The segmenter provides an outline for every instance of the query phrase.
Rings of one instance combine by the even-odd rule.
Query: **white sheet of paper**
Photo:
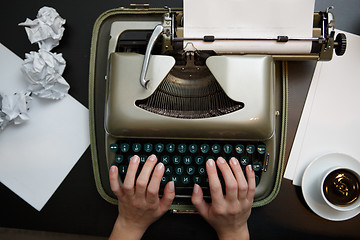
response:
[[[308,93],[306,99],[306,107],[304,106],[298,128],[296,134],[296,145],[295,143],[295,138],[293,144],[289,158],[286,169],[285,170],[284,177],[292,180],[296,172],[299,160],[298,155],[299,157],[302,147],[298,141],[304,138],[306,131],[305,131],[309,121],[311,111],[314,98],[317,88],[320,73],[319,69],[321,68],[321,64],[322,63],[318,62],[317,70],[314,71],[313,78],[311,83],[311,87],[309,87]],[[299,126],[302,125],[302,127]]]
[[[4,131],[0,132],[0,181],[10,189],[36,209],[40,211],[88,147],[90,142],[89,138],[88,117],[88,109],[68,94],[64,99],[58,101],[35,98],[34,96],[29,111],[30,120],[20,125],[11,125],[6,127]],[[6,94],[12,94],[17,91],[26,90],[28,83],[25,79],[25,75],[21,71],[22,59],[17,56],[0,43],[0,73],[1,91]]]
[[[345,54],[341,57],[334,56],[330,62],[318,62],[315,71],[298,128],[285,172],[284,177],[293,181],[293,185],[301,185],[302,176],[309,163],[317,157],[326,153],[341,152],[352,156],[360,161],[360,149],[358,146],[358,139],[360,135],[360,108],[356,106],[360,101],[360,83],[358,79],[360,75],[360,69],[358,65],[360,61],[360,36],[345,32],[347,39],[347,49]]]
[[[203,37],[206,35],[210,35],[221,38],[275,38],[278,36],[287,36],[291,38],[307,38],[312,37],[313,28],[314,0],[294,0],[290,1],[276,0],[226,0],[222,1],[214,0],[184,0],[184,37],[194,38]],[[311,49],[311,42],[307,41],[299,41],[283,43],[278,43],[274,41],[217,41],[213,42],[193,41],[188,41],[193,43],[194,47],[199,50],[214,50],[220,52],[270,53],[292,53],[296,54],[309,53]],[[184,48],[188,42],[184,41]]]

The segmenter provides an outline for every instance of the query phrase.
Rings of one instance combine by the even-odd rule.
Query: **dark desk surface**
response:
[[[5,227],[108,236],[117,214],[117,208],[103,200],[97,192],[93,176],[90,149],[87,150],[42,210],[38,212],[3,185],[0,183],[0,227]],[[106,10],[120,6],[127,6],[131,3],[139,3],[139,1],[120,1],[116,0],[98,1],[94,0],[80,1],[65,0],[61,1],[50,0],[46,1],[37,0],[25,1],[14,0],[3,2],[0,11],[0,42],[19,56],[24,58],[25,53],[38,49],[36,45],[31,45],[27,38],[24,28],[16,25],[28,18],[32,19],[36,18],[37,11],[44,5],[54,7],[67,22],[65,26],[65,34],[59,46],[54,51],[62,53],[67,62],[66,70],[63,75],[71,86],[69,93],[84,105],[88,107],[88,68],[92,27],[97,17]],[[294,187],[290,181],[284,179],[279,194],[276,199],[266,206],[254,209],[249,220],[249,228],[253,239],[360,239],[360,215],[350,220],[341,222],[333,222],[322,219],[313,213],[307,206],[303,199],[300,188]],[[177,215],[167,214],[149,228],[143,239],[217,239],[216,234],[208,224],[198,215]],[[296,129],[316,62],[289,62],[289,118],[286,159],[289,154]],[[333,1],[317,0],[315,10],[322,10],[331,5],[335,6],[336,27],[349,32],[360,34],[360,0]],[[166,5],[173,7],[182,7],[182,0],[147,1],[153,7],[162,7]]]

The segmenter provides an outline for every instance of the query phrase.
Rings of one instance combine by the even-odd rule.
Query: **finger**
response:
[[[248,185],[246,180],[242,169],[240,165],[238,160],[235,158],[231,158],[230,161],[230,165],[232,169],[236,179],[238,186],[238,195],[239,199],[242,199],[246,197],[247,195]]]
[[[246,173],[247,177],[248,185],[247,199],[252,202],[255,194],[256,185],[255,180],[255,174],[254,170],[253,170],[251,165],[248,165],[246,168]]]
[[[220,181],[218,176],[217,171],[215,164],[215,162],[213,159],[209,159],[206,163],[206,169],[209,180],[209,184],[211,197],[213,201],[213,203],[217,203],[221,204],[223,202],[224,198]]]
[[[226,162],[224,158],[220,157],[217,160],[217,165],[219,168],[221,172],[225,182],[226,192],[226,199],[230,200],[237,200],[238,198],[238,184],[236,180],[232,171],[229,166]]]
[[[139,165],[140,160],[138,156],[136,155],[134,155],[130,160],[125,178],[122,186],[125,193],[129,194],[133,194],[135,189],[134,186],[135,179],[137,170]]]
[[[149,181],[150,176],[155,165],[157,161],[157,159],[155,155],[150,155],[152,156],[149,156],[144,165],[136,181],[136,183],[135,196],[139,198],[145,198],[146,189]]]
[[[206,203],[203,197],[203,193],[201,187],[197,184],[195,184],[194,187],[192,197],[191,199],[193,204],[199,212],[201,216],[202,216],[206,219],[207,218],[207,214],[209,210],[210,207],[208,203]]]
[[[160,163],[157,164],[154,171],[149,184],[147,188],[147,191],[146,198],[149,203],[154,203],[158,201],[159,199],[159,190],[161,179],[164,173],[164,164],[160,162]]]
[[[166,212],[170,207],[175,197],[175,185],[173,181],[171,181],[167,183],[164,189],[164,193],[163,196],[160,201],[160,208],[162,212]]]
[[[118,170],[117,166],[114,165],[110,167],[109,174],[109,178],[111,189],[115,195],[119,198],[121,195],[121,189],[120,184],[118,178]]]

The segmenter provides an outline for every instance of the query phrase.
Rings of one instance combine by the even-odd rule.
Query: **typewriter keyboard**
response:
[[[210,196],[205,164],[207,159],[211,158],[215,160],[221,156],[228,162],[233,156],[238,159],[244,171],[247,165],[251,164],[255,173],[256,185],[260,181],[263,168],[266,158],[266,145],[260,142],[219,141],[211,140],[212,141],[202,140],[179,140],[137,139],[121,139],[114,143],[110,144],[110,151],[115,153],[115,158],[112,163],[118,166],[120,177],[122,181],[124,180],[130,158],[134,155],[140,156],[140,165],[138,174],[146,160],[151,154],[155,154],[159,160],[165,165],[165,172],[161,182],[160,193],[161,195],[165,184],[169,181],[175,181],[175,193],[178,195],[191,196],[194,183],[200,184],[204,192],[204,196]],[[218,172],[223,185],[224,184],[219,170]]]

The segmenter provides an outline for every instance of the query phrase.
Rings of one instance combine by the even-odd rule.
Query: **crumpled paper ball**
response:
[[[9,123],[20,124],[24,122],[25,121],[29,120],[30,116],[29,118],[28,112],[31,100],[32,100],[31,96],[31,92],[19,92],[21,93],[16,93],[12,95],[1,95],[0,93],[0,130],[3,130]]]
[[[54,53],[41,49],[37,52],[33,51],[25,55],[25,58],[22,69],[26,74],[28,76],[28,80],[30,84],[28,90],[39,97],[53,99],[59,99],[64,97],[67,93],[70,88],[69,84],[66,81],[62,76],[66,63],[61,54]]]
[[[64,28],[62,25],[65,24],[66,20],[60,17],[60,16],[54,8],[44,6],[39,10],[37,15],[37,19],[31,20],[27,18],[25,22],[19,24],[19,26],[24,26],[29,39],[31,43],[38,43],[40,49],[44,49],[48,51],[52,50],[55,47],[59,45],[59,42],[63,36]]]

